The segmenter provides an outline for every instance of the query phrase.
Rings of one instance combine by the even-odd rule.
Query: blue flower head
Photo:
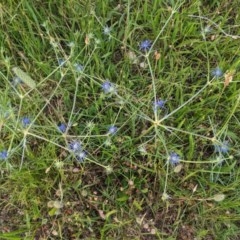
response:
[[[217,67],[214,69],[213,69],[211,73],[213,77],[219,78],[220,77],[223,75],[223,72],[221,68]]]
[[[141,42],[139,48],[141,51],[146,51],[150,49],[152,44],[153,43],[149,40],[145,40]]]
[[[65,132],[67,128],[66,124],[64,123],[62,123],[58,125],[58,129],[60,132],[65,133]]]
[[[159,99],[155,101],[154,100],[153,105],[154,111],[157,111],[157,109],[164,109],[165,106],[164,106],[166,102],[166,100]]]
[[[225,154],[229,151],[229,145],[228,141],[224,141],[220,144],[214,144],[215,152],[222,154],[220,153]]]
[[[106,81],[102,84],[102,88],[105,94],[109,93],[113,93],[117,91],[116,90],[114,84],[113,84],[107,80],[108,81]]]
[[[172,152],[169,157],[169,162],[174,165],[178,164],[180,161],[180,157],[177,153],[173,152]]]
[[[87,153],[84,151],[80,151],[80,152],[76,154],[76,158],[81,162],[83,162],[87,156]]]
[[[110,126],[108,130],[108,134],[113,135],[117,132],[118,128],[116,126],[112,125],[113,126]]]
[[[5,150],[4,150],[0,152],[0,160],[6,160],[8,156],[8,152]]]
[[[25,129],[31,122],[30,118],[28,117],[23,117],[22,120],[22,124]]]
[[[78,63],[76,63],[75,62],[74,67],[77,72],[83,72],[84,66]]]
[[[81,142],[75,140],[71,142],[70,141],[68,148],[69,146],[69,150],[73,151],[75,153],[79,153],[81,150],[82,149]]]
[[[58,65],[62,67],[65,65],[66,61],[63,59],[58,59]]]
[[[105,26],[103,30],[103,33],[106,35],[110,35],[111,29],[110,27],[106,26]]]

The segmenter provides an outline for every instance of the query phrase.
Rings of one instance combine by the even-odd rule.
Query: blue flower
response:
[[[28,117],[23,117],[22,120],[22,124],[25,129],[31,122],[30,118]]]
[[[103,33],[106,35],[110,35],[111,29],[110,27],[106,26],[105,28],[104,26]]]
[[[5,150],[4,150],[0,152],[0,160],[6,160],[8,156],[8,152]]]
[[[81,142],[75,140],[71,142],[70,141],[68,148],[69,146],[69,149],[75,153],[76,153],[80,152],[82,148],[81,143]]]
[[[62,123],[58,125],[58,129],[60,132],[65,133],[65,132],[67,128],[66,124],[64,123]]]
[[[104,92],[104,93],[108,94],[106,93],[112,93],[116,91],[114,84],[113,84],[107,80],[108,81],[106,81],[102,84],[102,88]]]
[[[141,42],[139,48],[141,51],[146,51],[150,49],[152,44],[153,43],[149,40],[145,40]]]
[[[114,125],[110,126],[108,130],[108,134],[114,135],[117,131],[119,129],[115,126]]]
[[[61,65],[61,67],[65,65],[66,61],[63,59],[58,59],[58,63],[60,67]]]
[[[171,164],[175,165],[179,163],[180,161],[180,157],[177,153],[173,152],[172,152],[169,157],[169,160]]]
[[[213,69],[211,73],[213,77],[219,78],[220,77],[223,75],[223,71],[218,67],[214,68],[216,69]]]
[[[166,102],[165,100],[159,99],[155,101],[154,100],[153,105],[154,110],[155,112],[158,108],[163,109]]]
[[[69,149],[74,155],[77,159],[78,161],[83,162],[84,160],[87,156],[87,152],[83,150],[82,145],[80,141],[75,140],[71,142],[70,142],[68,146]]]
[[[81,162],[83,162],[87,156],[87,153],[85,151],[81,151],[76,154],[76,158]]]
[[[215,152],[217,152],[221,154],[222,152],[224,154],[228,152],[229,150],[229,145],[228,141],[224,141],[220,144],[214,144]]]
[[[84,66],[78,63],[75,63],[74,66],[76,71],[78,72],[82,72],[84,68]]]

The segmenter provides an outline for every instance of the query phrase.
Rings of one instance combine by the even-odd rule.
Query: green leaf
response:
[[[105,218],[108,219],[109,217],[117,212],[117,210],[113,210],[105,214]]]
[[[34,81],[28,74],[23,71],[18,67],[15,67],[12,69],[16,76],[20,78],[23,82],[31,88],[33,89],[37,86],[36,85]]]
[[[48,212],[49,216],[54,216],[59,214],[60,213],[59,209],[55,208],[53,208],[49,211]]]
[[[122,195],[118,198],[117,199],[118,202],[124,202],[128,200],[129,196],[126,194],[120,194]]]
[[[141,203],[137,202],[139,201],[134,200],[133,204],[136,208],[138,210],[142,211]]]

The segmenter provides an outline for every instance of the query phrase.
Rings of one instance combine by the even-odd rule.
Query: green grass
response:
[[[0,17],[1,21],[0,38],[0,157],[0,239],[143,239],[199,239],[240,239],[240,214],[239,139],[240,115],[239,62],[240,14],[237,0],[227,3],[223,1],[186,1],[182,0],[156,1],[137,0],[133,1],[82,1],[77,0],[21,1],[8,0],[0,2]],[[81,163],[69,148],[71,141],[80,141],[87,156]],[[116,91],[104,93],[101,85],[107,80],[113,84]],[[148,38],[152,43],[150,51],[140,51],[139,44]],[[154,111],[153,102],[158,99],[166,100],[164,108]],[[173,152],[179,154],[180,162],[175,165],[171,164],[170,157]],[[212,70],[219,66],[224,75],[218,77],[212,76]],[[61,122],[69,126],[64,134],[57,129]],[[109,126],[117,126],[116,134],[108,134]],[[27,116],[32,122],[24,127],[21,120]],[[13,85],[12,80],[19,76],[23,82]],[[222,153],[216,150],[227,144],[228,150]],[[82,64],[83,71],[77,71],[74,64]],[[110,34],[103,34],[106,26],[111,28]],[[227,85],[228,75],[234,78]],[[58,65],[61,59],[65,61],[63,66]],[[2,155],[7,150],[7,159]]]

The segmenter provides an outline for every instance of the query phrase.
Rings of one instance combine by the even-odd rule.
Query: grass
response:
[[[44,1],[8,0],[0,4],[1,33],[0,86],[0,239],[103,239],[239,239],[240,214],[239,125],[240,110],[239,79],[239,18],[238,1],[225,2],[221,1],[140,1],[80,1],[74,0],[58,1],[54,0]],[[146,40],[150,40],[147,46],[140,45]]]

